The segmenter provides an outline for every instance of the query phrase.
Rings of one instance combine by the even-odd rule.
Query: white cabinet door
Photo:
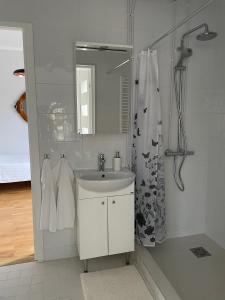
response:
[[[134,251],[134,195],[125,195],[121,196],[108,197],[108,221],[109,243],[109,255],[114,254]]]
[[[107,220],[107,198],[105,197],[103,198],[93,198],[89,199],[79,200],[78,208],[79,228],[79,235],[80,243],[79,247],[80,251],[80,259],[86,259],[91,258],[108,255],[108,243]]]

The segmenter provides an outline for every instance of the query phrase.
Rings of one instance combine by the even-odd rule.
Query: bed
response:
[[[29,155],[0,155],[0,183],[9,183],[16,182],[29,181],[31,180],[30,171],[30,164]]]

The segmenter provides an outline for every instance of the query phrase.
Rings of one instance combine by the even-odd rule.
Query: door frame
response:
[[[41,172],[40,163],[40,147],[39,140],[38,123],[37,100],[36,93],[34,56],[33,39],[33,31],[31,23],[3,22],[0,21],[0,28],[22,30],[23,36],[24,65],[26,72],[25,80],[26,86],[26,98],[28,99],[27,103],[28,117],[28,131],[29,139],[30,157],[31,175],[32,197],[33,223],[34,244],[35,260],[42,261],[44,260],[44,249],[43,232],[39,228],[40,211],[41,203],[41,185],[40,176]]]

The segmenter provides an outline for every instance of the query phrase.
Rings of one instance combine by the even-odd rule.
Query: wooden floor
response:
[[[25,183],[0,184],[0,266],[9,264],[13,264],[30,261],[34,260],[33,234],[32,213],[32,204],[31,187],[29,182],[23,182]]]

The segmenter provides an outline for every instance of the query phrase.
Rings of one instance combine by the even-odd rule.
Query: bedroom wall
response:
[[[0,48],[0,92],[1,97],[0,104],[0,148],[0,155],[4,154],[11,155],[24,154],[28,154],[29,150],[28,139],[28,127],[26,122],[19,116],[14,107],[16,102],[20,96],[25,90],[25,82],[24,78],[18,78],[13,75],[13,71],[18,68],[23,68],[24,63],[23,60],[23,51],[7,50],[2,50],[0,46]],[[21,37],[22,40],[22,34]]]
[[[50,0],[46,1],[14,0],[0,0],[0,21],[32,22],[33,26],[37,100],[37,106],[39,117],[39,127],[41,159],[44,153],[51,153],[53,165],[58,158],[60,153],[65,153],[73,168],[97,168],[97,155],[100,151],[106,153],[106,166],[110,167],[115,150],[119,150],[123,159],[123,164],[126,164],[126,135],[99,135],[81,138],[74,135],[74,127],[75,121],[74,106],[73,49],[75,41],[96,41],[108,43],[122,44],[126,43],[127,31],[126,27],[127,21],[126,0],[68,0],[60,1]],[[139,50],[148,44],[170,26],[172,17],[172,8],[169,0],[137,0],[137,7],[135,20],[136,26],[136,32],[135,49]],[[74,230],[66,230],[53,234],[46,232],[44,236],[44,259],[52,259],[62,257],[74,256],[76,252]]]

